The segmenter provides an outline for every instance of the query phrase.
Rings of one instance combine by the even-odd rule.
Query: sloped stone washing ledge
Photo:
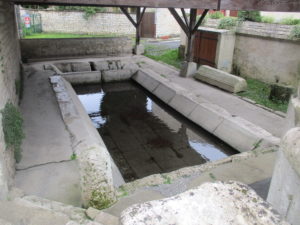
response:
[[[95,195],[100,195],[112,203],[116,200],[115,191],[115,187],[117,187],[124,183],[122,176],[111,157],[103,141],[85,111],[70,83],[60,76],[53,76],[49,78],[56,95],[61,114],[67,129],[71,137],[73,149],[79,164],[82,195],[83,203],[86,207]]]
[[[134,80],[184,116],[195,123],[216,136],[240,152],[245,152],[257,149],[263,149],[267,147],[278,147],[280,139],[274,136],[262,128],[238,116],[233,115],[223,108],[191,93],[187,90],[163,77],[149,69],[139,69],[138,72],[133,75],[132,79]]]

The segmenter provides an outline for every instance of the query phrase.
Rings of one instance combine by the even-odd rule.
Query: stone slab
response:
[[[132,77],[133,73],[131,70],[127,69],[122,69],[120,70],[115,70],[103,71],[102,74],[102,79],[104,82],[108,82],[123,81],[128,80]]]
[[[66,80],[72,84],[83,84],[96,83],[100,83],[102,79],[101,72],[95,71],[97,72],[92,71],[94,72],[77,72],[67,73],[61,74]]]
[[[247,87],[247,83],[246,83],[245,79],[233,75],[228,73],[221,70],[216,69],[209,66],[200,66],[199,70],[197,72],[194,77],[196,79],[207,83],[218,87],[224,90],[235,93],[243,91],[245,91]]]
[[[221,224],[225,225],[238,224],[288,224],[282,219],[280,215],[276,213],[270,205],[262,199],[251,189],[248,186],[241,183],[231,181],[226,183],[220,182],[203,184],[199,187],[188,191],[170,198],[143,203],[132,206],[122,212],[121,217],[121,224],[124,225],[158,225],[169,224],[184,225],[188,224],[191,225],[206,224],[217,225]]]

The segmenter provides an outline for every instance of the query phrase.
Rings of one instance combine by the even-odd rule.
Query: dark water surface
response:
[[[74,88],[79,98],[83,104],[93,123],[98,130],[104,141],[112,157],[119,168],[125,180],[130,181],[157,173],[169,172],[184,167],[202,164],[206,162],[221,159],[234,154],[239,153],[223,142],[190,121],[162,102],[157,98],[137,84],[133,82],[110,83],[93,85],[75,86]]]

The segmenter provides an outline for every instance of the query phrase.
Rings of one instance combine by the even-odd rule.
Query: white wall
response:
[[[156,37],[167,36],[179,36],[180,34],[180,27],[177,22],[169,11],[168,9],[157,9],[156,12],[156,28],[157,26],[156,33]]]

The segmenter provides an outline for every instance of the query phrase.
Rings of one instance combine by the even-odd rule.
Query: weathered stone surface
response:
[[[100,71],[93,71],[89,72],[77,72],[67,73],[61,74],[66,80],[72,84],[81,84],[96,83],[100,83],[102,79],[102,76]]]
[[[296,127],[287,132],[287,133],[282,140],[281,144],[281,148],[287,159],[290,163],[290,164],[300,177],[300,127]]]
[[[71,63],[55,63],[54,66],[55,66],[63,73],[68,73],[72,72],[72,67]]]
[[[209,66],[200,66],[199,70],[197,72],[194,77],[196,79],[210,84],[218,87],[224,90],[235,93],[243,91],[245,91],[247,87],[247,83],[246,83],[245,79],[241,78],[220,70],[213,68]]]
[[[189,62],[185,61],[182,66],[181,68],[180,75],[182,77],[189,77],[194,75],[197,71],[197,64],[193,62]]]
[[[135,47],[134,51],[136,55],[140,55],[144,54],[145,50],[145,49],[144,45],[140,44],[136,46]]]
[[[118,225],[119,223],[119,218],[112,215],[108,213],[102,211],[96,216],[95,221],[106,225]]]
[[[97,61],[99,62],[94,62],[92,63],[97,71],[104,71],[109,70],[108,62],[106,61]]]
[[[67,57],[74,58],[90,56],[104,57],[111,56],[126,56],[132,54],[132,39],[125,37],[113,37],[109,38],[105,37],[101,37],[97,38],[77,38],[55,39],[37,39],[33,40],[27,39],[20,39],[22,58],[24,60],[36,59],[65,58]]]
[[[103,71],[102,74],[102,80],[105,82],[109,82],[120,81],[129,80],[133,74],[131,70],[127,69],[124,69],[120,70],[113,70]]]
[[[17,84],[20,80],[20,70],[19,43],[16,30],[17,30],[15,20],[14,10],[14,6],[10,4],[6,1],[0,0],[0,110],[2,110],[7,102],[10,102],[17,106],[18,102],[18,97],[16,88]],[[6,148],[2,126],[2,115],[0,112],[0,199],[6,199],[9,190],[13,183],[13,178],[15,171],[15,162],[14,155],[12,150]]]
[[[145,88],[151,92],[152,92],[158,87],[159,83],[159,81],[155,79],[148,75],[152,72],[149,70],[139,70],[133,77],[133,79],[143,86]]]
[[[219,125],[213,132],[214,136],[215,135],[236,149],[241,152],[249,151],[254,149],[266,147],[268,145],[279,145],[280,139],[273,136],[269,133],[263,129],[259,127],[240,117],[232,116],[224,118],[223,122],[219,124]]]
[[[286,218],[289,223],[293,224],[299,224],[300,218],[299,209],[300,211],[300,194],[299,190],[300,184],[300,128],[296,127],[288,131],[282,140],[279,153],[278,153],[274,171],[268,196],[268,200],[280,214]]]
[[[85,212],[88,217],[94,220],[95,218],[101,211],[92,207],[90,207],[85,211],[87,212]]]
[[[197,99],[193,94],[189,93],[187,91],[185,92],[179,93],[175,95],[175,97],[171,100],[169,104],[175,109],[179,112],[181,112],[184,116],[188,116],[197,106],[199,103],[200,102],[205,102],[205,100],[200,98]]]
[[[68,130],[72,135],[72,140],[75,146],[74,148],[78,158],[80,174],[82,195],[83,204],[86,206],[97,197],[103,199],[106,207],[115,201],[115,196],[113,183],[112,164],[111,158],[102,139],[90,120],[71,85],[61,77],[50,78],[54,87],[60,86],[59,90],[55,89],[58,97],[58,102],[62,112],[62,116]],[[59,94],[66,95],[63,99],[59,99]]]
[[[257,195],[254,191],[244,184],[236,182],[218,182],[214,183],[206,183],[195,189],[183,193],[173,197],[161,200],[153,201],[135,205],[123,211],[121,215],[121,225],[140,225],[147,224],[151,225],[168,224],[184,225],[203,224],[217,225],[236,224],[258,224],[262,225],[267,224],[287,224],[279,215],[274,212],[271,206]]]
[[[91,67],[89,63],[87,62],[73,62],[72,64],[71,62],[71,67],[73,72],[86,72],[91,71]]]
[[[176,94],[179,94],[185,91],[185,89],[184,89],[178,85],[173,83],[167,82],[161,82],[158,86],[154,91],[153,94],[160,98],[162,100],[166,103],[168,103],[173,99]]]
[[[225,117],[229,117],[231,116],[227,111],[220,107],[214,104],[210,103],[202,103],[197,105],[197,106],[189,116],[189,120],[190,119],[194,122],[210,132],[213,133],[218,126],[223,121]]]

